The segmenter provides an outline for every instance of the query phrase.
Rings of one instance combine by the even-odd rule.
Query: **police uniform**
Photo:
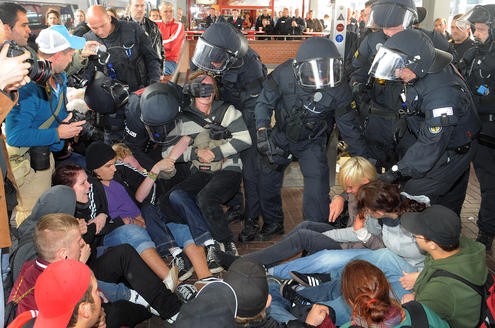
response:
[[[255,109],[256,101],[261,91],[266,74],[266,67],[262,64],[258,54],[250,48],[247,53],[238,63],[221,75],[219,84],[221,97],[224,101],[232,104],[241,111],[253,141],[252,146],[240,153],[243,164],[243,173],[245,204],[245,218],[258,220],[260,214],[263,218],[264,224],[268,226],[275,224],[283,225],[284,217],[282,208],[281,183],[279,176],[280,172],[274,172],[261,160],[260,155],[256,148],[256,140]]]
[[[485,44],[480,44],[467,51],[463,59],[466,68],[464,75],[471,90],[482,125],[479,140],[479,147],[475,155],[473,162],[476,173],[480,184],[481,192],[481,203],[477,222],[480,232],[486,233],[492,236],[495,235],[495,175],[494,171],[495,155],[495,48],[492,41],[494,37],[490,37]]]
[[[287,158],[290,152],[298,159],[304,178],[303,213],[306,220],[327,222],[329,212],[329,170],[326,155],[326,143],[335,121],[344,140],[349,144],[351,155],[365,155],[366,147],[357,120],[357,113],[351,106],[352,96],[349,88],[344,82],[333,88],[317,90],[309,90],[296,83],[291,59],[278,66],[268,77],[257,102],[255,111],[257,129],[270,127],[272,111],[275,110],[276,123],[271,134],[271,138],[275,146],[281,149],[286,153],[281,156]],[[288,162],[273,174],[281,181],[276,185],[280,186],[283,178],[283,170],[287,166]]]
[[[423,33],[413,30],[406,30],[396,34],[385,43],[378,53],[370,71],[375,77],[380,75],[374,70],[380,68],[380,62],[390,60],[389,54],[396,51],[396,56],[403,56],[403,66],[387,68],[394,77],[399,67],[410,69],[416,75],[415,79],[404,84],[400,96],[402,103],[397,113],[400,123],[407,129],[411,137],[397,137],[397,141],[406,151],[386,175],[395,174],[408,178],[402,187],[408,194],[429,196],[432,204],[440,204],[450,208],[460,214],[469,177],[469,166],[474,153],[473,141],[479,130],[480,125],[469,90],[461,77],[450,64],[453,56],[434,48],[430,40]]]

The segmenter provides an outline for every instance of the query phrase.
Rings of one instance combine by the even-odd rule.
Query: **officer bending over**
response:
[[[399,96],[402,100],[402,107],[396,112],[403,126],[413,138],[398,138],[398,143],[407,150],[395,165],[381,177],[385,181],[394,182],[404,178],[403,190],[413,195],[427,195],[433,204],[441,204],[459,213],[463,203],[469,177],[469,165],[474,153],[472,143],[479,130],[479,122],[470,93],[462,78],[452,67],[452,55],[434,48],[430,40],[424,33],[414,30],[406,30],[393,35],[379,50],[372,65],[370,72],[374,78],[403,81],[403,87]]]
[[[346,81],[342,79],[342,59],[336,47],[328,38],[314,37],[305,41],[298,49],[296,59],[287,61],[279,66],[268,76],[257,102],[255,111],[257,132],[257,143],[259,151],[266,156],[266,161],[271,164],[272,170],[271,174],[278,179],[280,187],[283,176],[283,172],[291,160],[291,154],[298,158],[304,178],[303,211],[304,219],[314,221],[327,222],[329,214],[329,170],[326,155],[326,142],[336,122],[343,139],[348,143],[352,155],[366,155],[367,150],[357,120],[357,113],[352,107],[351,91]],[[277,121],[272,129],[270,124],[273,110]]]

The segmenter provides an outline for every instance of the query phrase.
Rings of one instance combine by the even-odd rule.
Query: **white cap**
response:
[[[36,39],[36,43],[37,43],[39,47],[39,51],[48,54],[52,54],[71,48],[75,50],[83,49],[85,45],[86,41],[84,38],[70,35],[66,27],[62,25],[54,25],[50,27],[41,31]]]

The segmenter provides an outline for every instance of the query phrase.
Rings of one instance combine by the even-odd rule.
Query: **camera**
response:
[[[28,71],[28,75],[32,81],[44,85],[48,81],[52,74],[51,65],[49,61],[43,60],[34,60],[30,58],[25,61],[31,64],[31,65]],[[16,57],[22,55],[27,49],[23,48],[18,45],[13,41],[7,41],[3,42],[2,49],[4,44],[9,44],[9,48],[7,53],[7,57]]]
[[[86,119],[86,123],[82,126],[82,130],[78,137],[79,141],[87,142],[89,143],[94,141],[103,140],[103,131],[98,127],[97,116],[95,112],[89,111],[83,113],[77,110],[71,110],[72,116],[68,123],[78,122]]]
[[[79,88],[84,88],[88,84],[88,80],[83,78],[80,74],[72,74],[74,75],[70,75],[67,79],[67,85],[70,87]]]

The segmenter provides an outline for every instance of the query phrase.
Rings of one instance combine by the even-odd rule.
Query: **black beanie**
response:
[[[103,143],[105,142],[97,141],[90,144],[86,150],[86,167],[90,172],[102,166],[109,161],[115,158],[116,154],[110,145]]]

